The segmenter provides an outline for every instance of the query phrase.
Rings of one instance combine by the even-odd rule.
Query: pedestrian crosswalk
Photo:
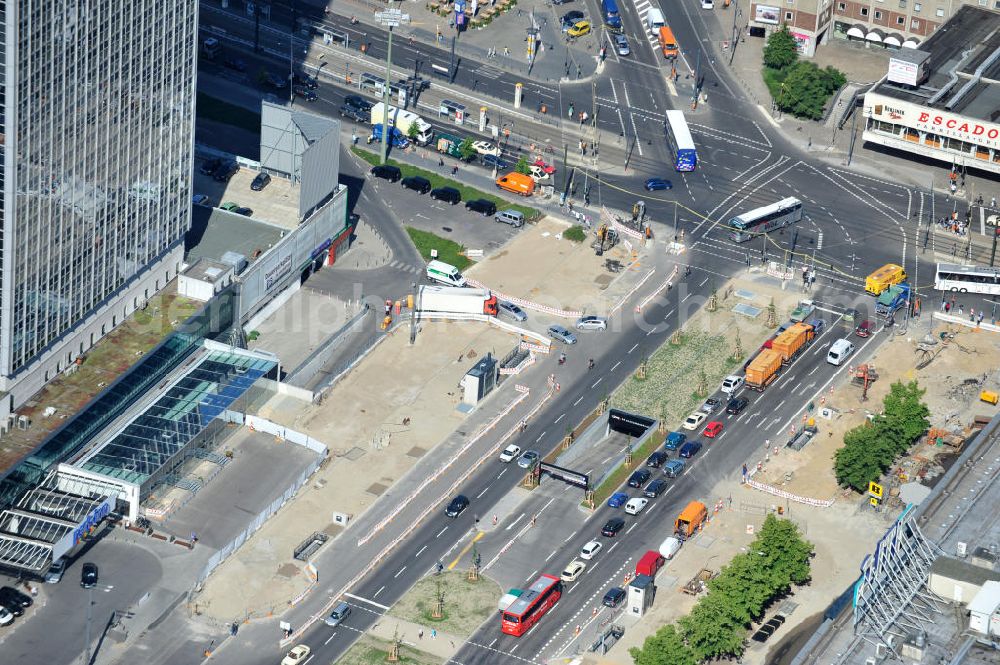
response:
[[[640,18],[642,28],[649,43],[654,52],[658,52],[658,36],[649,27],[647,16],[649,12],[654,6],[651,0],[633,0],[636,11]]]
[[[414,274],[417,274],[421,272],[421,269],[411,265],[405,263],[397,259],[392,261],[389,265],[390,268],[396,269]]]

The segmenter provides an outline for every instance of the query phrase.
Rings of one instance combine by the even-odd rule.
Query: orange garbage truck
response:
[[[746,368],[745,375],[745,385],[750,388],[762,393],[766,387],[778,377],[782,364],[782,356],[772,349],[762,349]]]
[[[781,356],[783,366],[787,365],[812,342],[815,337],[815,331],[812,325],[802,322],[794,324],[775,338],[772,342],[770,348]]]

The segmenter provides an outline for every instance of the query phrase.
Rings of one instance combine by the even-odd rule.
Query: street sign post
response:
[[[410,22],[410,15],[390,6],[386,10],[375,13],[376,20],[381,25],[386,28],[388,32],[385,83],[383,90],[383,104],[384,112],[382,132],[382,141],[380,163],[385,164],[387,159],[388,147],[388,137],[390,133],[388,115],[392,61],[391,62],[393,28]]]

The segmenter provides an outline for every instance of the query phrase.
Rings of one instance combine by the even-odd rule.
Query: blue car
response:
[[[689,441],[682,446],[679,452],[679,456],[685,458],[691,458],[699,452],[702,447],[701,443],[697,441]]]
[[[482,164],[489,168],[495,168],[499,170],[505,170],[511,165],[501,157],[491,154],[487,154],[482,157]]]
[[[674,431],[669,433],[665,441],[664,449],[668,451],[674,451],[681,447],[686,442],[686,435],[682,433]]]
[[[615,492],[609,499],[607,505],[613,508],[619,508],[623,506],[629,499],[629,495],[624,492]]]
[[[668,190],[672,190],[672,184],[669,180],[658,178],[650,178],[645,183],[645,188],[647,191]]]

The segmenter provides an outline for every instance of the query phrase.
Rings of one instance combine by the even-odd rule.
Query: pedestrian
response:
[[[951,304],[950,302],[946,302],[944,308],[945,313],[947,314],[949,313],[951,308]]]
[[[996,197],[994,196],[992,197],[991,198],[991,208],[996,208]]]
[[[452,172],[451,170],[452,175],[456,175],[458,171],[458,166],[456,165],[455,164],[452,168]]]
[[[509,56],[510,52],[509,51],[509,47],[505,46],[504,49],[504,54],[505,56]]]
[[[418,639],[422,639],[424,633],[423,629],[420,629],[418,632]]]
[[[977,329],[981,325],[984,318],[984,313],[981,309],[978,314],[977,323]]]
[[[970,321],[974,321],[975,319],[975,311],[974,307],[970,307]]]
[[[958,307],[959,314],[960,316],[964,316],[964,306],[963,304],[959,304]]]
[[[436,639],[437,635],[437,633],[436,629],[432,629],[431,633],[431,637],[432,639]]]
[[[947,300],[943,299],[941,304],[941,308],[943,312],[947,313],[948,308],[947,305]]]
[[[444,165],[443,157],[439,157],[439,167],[443,167]]]

